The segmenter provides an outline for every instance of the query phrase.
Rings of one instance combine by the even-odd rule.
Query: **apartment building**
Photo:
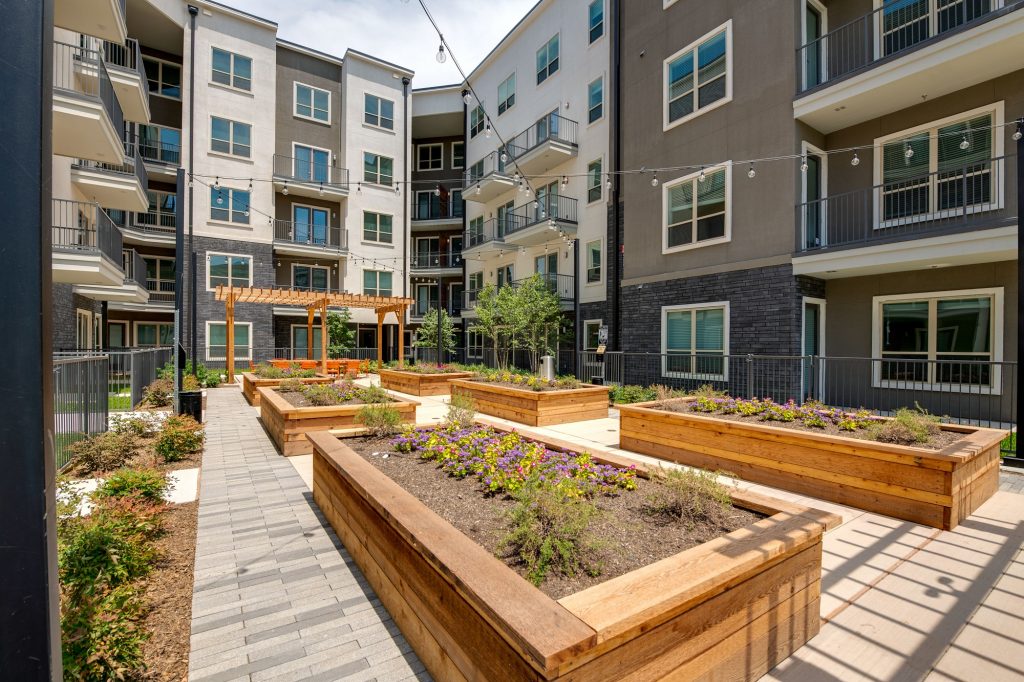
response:
[[[477,294],[486,284],[511,285],[540,273],[560,299],[568,317],[580,315],[585,348],[596,346],[597,331],[607,318],[605,272],[608,201],[606,188],[609,142],[609,103],[606,95],[609,79],[610,16],[605,0],[542,0],[517,24],[468,77],[478,100],[471,101],[466,119],[466,163],[462,196],[466,203],[466,230],[462,245],[466,271],[463,317],[473,319]],[[480,336],[467,332],[465,343],[470,359],[483,356]]]
[[[898,382],[924,390],[942,387],[985,396],[1003,390],[999,365],[944,365],[939,362],[1015,360],[1017,316],[1016,253],[1018,214],[1011,121],[1024,115],[1024,2],[914,2],[884,3],[852,0],[746,3],[704,3],[691,0],[640,0],[621,4],[623,168],[688,167],[671,173],[627,175],[623,180],[624,216],[619,342],[624,350],[672,354],[662,360],[662,376],[730,380],[728,357],[747,353],[891,358],[892,362],[860,364],[856,378],[882,391]],[[793,397],[814,394],[807,375],[793,378]],[[777,156],[798,158],[751,164],[743,161]]]

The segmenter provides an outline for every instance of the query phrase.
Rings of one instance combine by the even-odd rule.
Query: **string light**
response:
[[[569,181],[567,176],[563,174],[561,182],[561,189],[565,190],[567,186]]]
[[[1016,129],[1012,136],[1013,141],[1020,141],[1024,135],[1024,119],[1016,121]]]
[[[658,187],[659,183],[657,176],[657,173],[655,172],[652,178],[651,182],[651,186],[655,188]]]
[[[217,176],[215,180],[215,182],[213,186],[213,189],[219,191],[220,189],[219,176]]]
[[[961,142],[959,146],[960,150],[966,150],[970,147],[970,143],[967,138],[966,134],[964,134]]]
[[[473,99],[471,93],[467,90],[463,90],[463,98],[464,102],[467,106],[472,104]]]
[[[611,191],[613,186],[612,181],[612,177],[610,173],[607,175],[606,188],[610,191]]]
[[[800,168],[801,172],[805,172],[807,171],[809,166],[808,165],[807,158],[808,157],[804,156],[801,163]]]
[[[914,156],[914,151],[912,147],[908,141],[905,145],[905,150],[904,154],[906,159],[910,159]]]
[[[701,167],[698,178],[699,183],[703,183],[706,181],[706,177],[705,172],[703,167]]]
[[[490,124],[489,119],[485,122],[485,126],[484,133],[486,138],[489,139],[491,136],[492,132]]]
[[[751,162],[749,169],[747,173],[748,178],[752,179],[756,177],[756,172],[754,167],[752,163]]]
[[[859,156],[857,152],[855,152],[853,157],[851,160],[851,165],[854,166],[858,166],[860,162]]]
[[[287,181],[285,181],[282,193],[287,196],[289,193],[288,185]]]
[[[323,196],[324,194],[323,184],[321,181],[318,192],[319,196]]]
[[[441,193],[440,188],[440,186],[436,186],[433,192],[433,193],[435,197],[439,197]]]
[[[502,164],[507,163],[508,159],[508,157],[507,153],[503,150],[501,153],[500,157]]]
[[[436,58],[437,62],[441,64],[445,63],[447,59],[443,42],[439,45],[439,49]]]

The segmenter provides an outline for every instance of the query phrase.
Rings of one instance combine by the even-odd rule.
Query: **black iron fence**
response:
[[[423,270],[453,268],[462,268],[463,260],[461,251],[439,251],[427,252],[419,251],[412,254],[410,259],[411,270]]]
[[[274,155],[273,160],[275,177],[286,179],[294,183],[315,184],[323,187],[336,186],[343,187],[347,192],[349,181],[349,173],[348,169],[338,166],[334,160],[331,152],[323,150],[311,150],[308,155],[296,157],[281,155]]]
[[[53,361],[54,441],[54,450],[57,469],[63,469],[71,459],[70,447],[76,442],[94,434],[104,432],[107,428],[109,409],[107,380],[109,363],[107,355],[93,355],[85,357],[55,357]]]
[[[275,220],[275,229],[274,238],[276,243],[309,246],[334,251],[345,251],[348,247],[348,231],[338,226],[332,226],[314,221],[297,221]]]
[[[557,142],[569,145],[577,144],[578,125],[576,121],[564,117],[555,112],[553,112],[538,119],[534,124],[511,139],[505,147],[513,158],[520,158],[543,143],[549,141]]]
[[[504,226],[504,235],[507,236],[519,231],[546,221],[550,230],[557,231],[557,222],[578,224],[578,201],[574,198],[552,194],[545,196],[538,196],[536,200],[515,208],[507,215]]]
[[[467,188],[492,175],[501,175],[505,181],[509,181],[508,172],[509,154],[505,152],[492,151],[464,171],[463,176],[463,187]]]
[[[142,401],[146,387],[157,378],[159,369],[173,360],[172,348],[167,347],[153,348],[98,351],[90,350],[68,350],[54,352],[54,360],[79,359],[88,359],[102,356],[106,361],[105,401],[110,411],[130,411]]]
[[[143,190],[148,189],[148,176],[143,159],[140,153],[139,147],[136,143],[129,141],[124,141],[124,163],[109,163],[86,159],[76,159],[74,165],[79,168],[96,170],[115,175],[135,179]]]

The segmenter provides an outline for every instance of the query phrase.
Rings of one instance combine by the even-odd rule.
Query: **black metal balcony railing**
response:
[[[873,242],[897,241],[910,237],[959,232],[1016,224],[1016,210],[1005,205],[1004,188],[1005,157],[930,173],[803,203],[797,206],[797,251],[849,246]]]
[[[273,155],[274,177],[282,178],[294,183],[317,184],[337,186],[347,189],[349,181],[349,170],[339,166],[332,160],[318,162],[312,158],[304,158],[279,155]]]
[[[411,257],[411,269],[416,270],[453,268],[462,268],[463,261],[461,252],[420,252],[414,253]]]
[[[465,170],[463,175],[464,187],[468,187],[494,174],[503,175],[510,175],[509,156],[506,152],[502,161],[502,155],[497,151],[492,151],[475,164]]]
[[[120,263],[122,254],[122,236],[120,231],[105,211],[97,203],[60,199],[53,199],[52,208],[52,249],[64,251],[95,251],[107,256],[113,263]]]
[[[102,42],[102,51],[104,60],[108,65],[139,73],[145,88],[146,79],[143,67],[139,43],[136,39],[128,38],[124,45],[104,40]]]
[[[461,219],[464,213],[462,201],[450,197],[446,205],[439,202],[426,205],[417,203],[413,205],[412,220],[417,221],[456,219]]]
[[[175,284],[173,281],[146,279],[146,287],[149,292],[149,299],[150,303],[173,303],[175,299]]]
[[[181,156],[181,145],[178,143],[167,142],[159,140],[140,138],[138,145],[139,152],[143,159],[149,162],[165,164],[176,166],[180,165]]]
[[[125,160],[123,164],[114,164],[85,159],[77,159],[74,164],[80,167],[99,170],[113,174],[134,177],[144,192],[148,187],[148,175],[137,144],[128,141],[124,142]]]
[[[134,249],[122,249],[122,264],[125,275],[125,285],[135,284],[142,288],[147,288],[147,275],[146,264],[142,256]]]
[[[503,237],[543,222],[548,222],[551,229],[557,229],[557,222],[577,224],[578,220],[578,203],[576,199],[557,195],[548,195],[513,209],[506,217],[503,226]]]
[[[559,298],[560,302],[571,302],[575,300],[574,276],[570,275],[554,273],[539,273],[538,276],[547,289],[553,293]],[[520,286],[533,277],[513,281],[511,286]]]
[[[275,231],[274,238],[277,243],[311,246],[321,248],[325,250],[344,251],[348,249],[348,232],[342,228],[295,221],[275,220]]]
[[[929,41],[941,39],[947,33],[984,19],[999,11],[1009,11],[1024,7],[1024,2],[1013,0],[889,0],[877,9],[808,42],[797,49],[798,92],[803,92],[835,80]]]
[[[476,305],[481,289],[473,289],[463,291],[463,301],[462,310],[471,310],[475,309]]]
[[[54,42],[53,86],[56,91],[98,101],[107,113],[115,131],[119,136],[124,129],[123,114],[104,62],[99,51],[59,42]]]
[[[492,218],[475,227],[471,225],[466,231],[464,235],[464,250],[480,246],[493,241],[502,242],[504,231],[499,229],[499,219]]]
[[[578,123],[553,112],[541,118],[531,126],[514,137],[507,144],[507,149],[512,158],[519,158],[545,142],[550,141],[573,145],[577,144]]]

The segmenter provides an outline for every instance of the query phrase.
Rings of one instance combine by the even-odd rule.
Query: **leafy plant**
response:
[[[173,485],[162,472],[150,469],[122,469],[115,472],[105,479],[93,494],[93,498],[100,499],[115,497],[135,497],[157,504],[163,502],[165,492],[169,490]]]
[[[379,437],[386,437],[395,434],[402,421],[401,416],[398,410],[385,404],[368,404],[359,410],[356,416],[356,421],[364,425],[372,436]]]
[[[414,347],[421,348],[436,349],[438,345],[438,309],[431,308],[424,316],[420,327],[417,331]],[[442,347],[445,352],[452,353],[456,350],[456,337],[453,319],[448,314],[446,310],[440,309],[441,325]],[[444,359],[438,358],[439,363]]]
[[[200,363],[196,365],[196,372],[192,371],[192,362],[188,361],[183,369],[183,375],[194,375],[198,381],[201,388],[216,388],[220,383],[220,371],[211,369]],[[171,381],[173,391],[174,372],[174,366],[173,362],[169,362],[160,369],[158,374],[159,378]]]
[[[170,405],[173,397],[174,386],[173,380],[164,378],[153,380],[144,390],[142,403],[152,407],[164,407]]]
[[[162,457],[165,462],[174,462],[183,460],[187,455],[197,452],[202,448],[205,436],[202,426],[191,417],[186,415],[168,417],[154,445],[155,452]]]
[[[123,466],[136,455],[140,446],[139,437],[130,431],[121,432],[113,431],[107,431],[76,442],[69,446],[72,464],[75,471],[85,474],[112,470]]]
[[[876,422],[871,426],[871,438],[880,442],[907,445],[927,442],[940,432],[940,419],[929,413],[918,405],[916,409],[904,408],[898,409],[892,418],[888,420]]]
[[[327,316],[328,344],[328,357],[333,358],[341,358],[356,346],[356,331],[350,323],[351,313],[346,307],[340,310],[329,312]]]
[[[190,374],[186,374],[182,376],[181,390],[187,392],[192,392],[201,390],[202,387],[200,381],[197,377]]]
[[[446,426],[457,429],[467,428],[472,425],[477,412],[475,402],[470,395],[452,392],[449,402],[445,422]]]
[[[158,418],[154,417],[152,413],[140,412],[142,413],[116,413],[111,415],[110,420],[110,426],[112,431],[119,434],[129,433],[142,438],[150,437],[158,430],[161,422]]]
[[[652,387],[647,387],[636,385],[615,385],[610,394],[612,402],[618,404],[628,404],[652,401],[657,399],[657,391]]]
[[[284,370],[272,364],[264,362],[256,365],[253,372],[257,377],[267,379],[278,379],[284,377]]]
[[[282,380],[278,387],[278,391],[281,393],[289,393],[302,392],[305,386],[305,385],[299,378],[289,378]]]
[[[62,651],[64,679],[88,682],[103,682],[137,678],[144,668],[143,645],[148,635],[139,623],[146,610],[145,603],[131,585],[124,585],[112,590],[101,589],[94,592],[62,596],[61,613]]]
[[[715,473],[697,469],[669,469],[660,471],[653,479],[657,484],[643,506],[645,513],[665,521],[682,521],[689,529],[704,524],[712,524],[716,527],[723,527],[726,515],[733,503],[726,487],[719,482]]]
[[[367,404],[381,404],[395,401],[390,394],[384,389],[378,385],[371,385],[357,389],[356,393],[356,397],[363,402]]]

